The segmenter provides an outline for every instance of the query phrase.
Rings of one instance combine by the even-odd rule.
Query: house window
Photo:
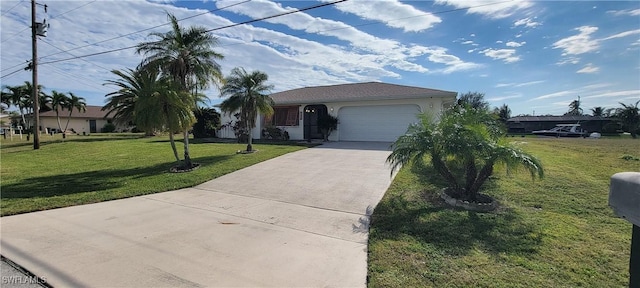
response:
[[[273,116],[271,120],[271,124],[275,126],[298,126],[299,124],[298,110],[299,110],[298,106],[289,106],[285,107],[274,107],[274,112]]]

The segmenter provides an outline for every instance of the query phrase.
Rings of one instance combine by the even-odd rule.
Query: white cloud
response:
[[[545,80],[539,80],[535,81],[532,81],[520,83],[500,83],[495,85],[494,87],[498,88],[505,87],[523,87],[538,84],[546,82]]]
[[[418,32],[431,28],[442,21],[438,16],[419,10],[410,5],[404,4],[396,0],[380,0],[376,1],[364,0],[350,0],[352,1],[342,2],[335,5],[336,8],[341,11],[354,14],[364,19],[380,21],[390,27],[403,29],[406,32]],[[324,2],[329,2],[332,0],[321,0]]]
[[[505,45],[509,47],[520,47],[527,43],[525,41],[521,42],[517,42],[512,41],[508,42]]]
[[[492,3],[481,0],[436,0],[434,3],[444,5],[450,5],[459,8],[468,8],[467,13],[481,14],[487,17],[495,19],[499,19],[508,17],[519,11],[534,6],[531,1],[522,0],[502,2],[494,2]]]
[[[462,61],[461,59],[455,56],[447,54],[447,49],[440,47],[434,47],[430,52],[428,60],[432,62],[447,65],[447,67],[443,69],[440,69],[436,72],[447,74],[460,71],[465,71],[475,69],[481,67],[481,65],[475,63]]]
[[[555,42],[553,45],[553,49],[563,49],[564,51],[562,55],[577,55],[597,50],[599,47],[599,42],[591,38],[591,35],[599,29],[597,27],[589,26],[582,26],[574,29],[575,30],[579,31],[579,34],[568,37]]]
[[[636,100],[640,99],[640,90],[626,90],[622,91],[618,91],[599,93],[595,94],[583,97],[583,98],[587,99],[594,98],[615,97],[624,96],[636,96]],[[626,99],[634,99],[632,98],[623,98]]]
[[[298,13],[267,20],[272,23],[282,24],[292,29],[333,37],[348,42],[351,46],[356,48],[354,52],[361,53],[369,53],[374,54],[362,58],[373,62],[377,65],[383,67],[387,65],[402,70],[412,72],[431,72],[438,71],[442,73],[448,73],[471,69],[480,65],[469,62],[465,62],[455,56],[443,53],[446,49],[439,47],[426,47],[415,45],[408,47],[397,41],[379,38],[341,22],[312,16],[305,13]],[[264,0],[254,0],[248,4],[231,7],[226,10],[256,18],[288,11],[292,8],[284,8],[276,3]],[[410,58],[426,54],[430,54],[429,60],[434,63],[447,65],[447,68],[432,70],[412,62]],[[224,1],[219,1],[215,3],[220,7],[229,5]],[[443,57],[454,60],[445,61]]]
[[[504,100],[521,98],[522,96],[522,94],[513,94],[515,95],[510,95],[494,97],[487,98],[486,100],[492,102],[504,101]]]
[[[589,74],[598,72],[599,71],[599,67],[594,66],[592,63],[589,63],[581,69],[576,72],[577,73]]]
[[[522,18],[524,19],[520,19],[514,22],[514,27],[523,26],[530,28],[534,28],[542,24],[530,18]]]
[[[555,98],[564,96],[569,95],[575,95],[577,91],[573,90],[564,90],[566,91],[561,91],[543,95],[536,97],[530,100],[530,101],[547,99],[551,98]]]
[[[604,82],[602,83],[598,83],[582,86],[578,88],[574,89],[565,90],[552,93],[539,96],[529,100],[530,101],[541,100],[566,96],[570,95],[570,96],[574,97],[581,94],[594,93],[598,89],[611,86],[614,84]],[[600,93],[599,91],[595,93]]]
[[[595,51],[599,48],[602,41],[613,39],[621,38],[637,34],[640,34],[640,29],[631,30],[619,33],[600,39],[594,39],[590,36],[597,31],[599,27],[587,26],[583,26],[573,29],[579,31],[579,34],[564,38],[552,44],[554,49],[563,49],[563,55],[577,55]]]
[[[515,55],[515,49],[497,49],[489,48],[491,49],[486,49],[479,52],[487,56],[493,58],[493,59],[502,60],[506,63],[511,63],[516,62],[520,60],[520,57]]]
[[[465,41],[460,43],[466,45],[467,45],[475,43],[473,41],[469,40]]]
[[[505,43],[503,41],[499,40],[496,41],[497,44],[500,44]]]
[[[636,9],[632,10],[631,9],[627,10],[613,10],[607,11],[607,13],[612,14],[616,16],[640,16],[640,9]]]
[[[565,58],[564,58],[560,61],[556,63],[558,65],[563,66],[561,65],[572,64],[578,64],[580,60],[578,57],[567,57]]]
[[[612,39],[621,38],[632,35],[636,34],[640,34],[640,29],[635,29],[637,30],[632,30],[619,33],[604,38],[601,40],[607,40]]]

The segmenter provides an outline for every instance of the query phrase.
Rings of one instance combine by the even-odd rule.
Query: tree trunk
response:
[[[252,144],[252,135],[251,131],[249,131],[248,136],[248,144],[246,150],[248,152],[249,152],[253,151]]]
[[[459,193],[460,187],[455,177],[451,172],[446,166],[446,165],[442,160],[439,154],[431,153],[432,163],[437,172],[448,182],[452,189]]]
[[[65,137],[67,129],[68,129],[68,127],[70,120],[70,116],[71,118],[73,108],[71,108],[70,112],[67,118],[67,123],[66,121],[65,129],[63,131],[63,138]]]
[[[465,189],[465,193],[466,197],[470,199],[474,197],[469,194],[469,193],[477,179],[478,174],[475,161],[475,157],[471,156],[466,159],[464,164],[465,166],[465,175],[466,181],[464,189]]]
[[[187,129],[185,129],[184,134],[184,158],[185,168],[189,169],[193,167],[190,156],[189,149],[189,133]]]
[[[471,201],[476,201],[477,199],[477,195],[481,187],[488,178],[488,177],[492,175],[493,172],[494,160],[491,160],[487,161],[478,174],[478,175],[472,186],[467,191]]]
[[[172,131],[170,131],[169,137],[171,146],[175,157],[178,162],[180,161],[177,150],[174,139],[174,136]]]

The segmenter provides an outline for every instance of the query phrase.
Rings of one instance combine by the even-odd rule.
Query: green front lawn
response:
[[[628,267],[630,250],[631,224],[614,216],[608,204],[608,189],[611,175],[625,171],[640,171],[640,149],[640,140],[624,139],[559,139],[513,138],[514,141],[524,141],[523,148],[541,159],[545,166],[546,178],[533,182],[526,171],[508,176],[501,170],[496,171],[494,179],[485,184],[485,193],[494,196],[502,205],[496,213],[475,213],[449,208],[435,195],[445,184],[439,180],[430,166],[415,164],[402,168],[373,214],[370,230],[368,274],[369,287],[628,287]]]
[[[305,148],[298,146],[257,144],[253,146],[260,152],[249,154],[236,154],[236,151],[246,148],[246,144],[200,143],[192,141],[190,150],[193,161],[202,164],[199,169],[186,173],[169,173],[169,168],[175,164],[173,154],[167,137],[157,137],[145,138],[138,134],[123,134],[103,135],[95,134],[91,136],[71,136],[63,142],[59,135],[52,137],[43,135],[41,149],[33,151],[31,142],[14,137],[14,141],[2,138],[0,175],[1,179],[1,195],[0,208],[2,216],[35,211],[98,202],[190,187],[243,168],[284,154]],[[182,143],[177,141],[178,153],[182,156]]]

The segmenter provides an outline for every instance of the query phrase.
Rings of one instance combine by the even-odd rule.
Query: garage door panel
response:
[[[404,134],[411,123],[417,122],[417,115],[420,111],[418,105],[387,105],[383,106],[360,106],[344,107],[339,110],[339,137],[341,141],[384,141],[388,142],[395,141],[399,136]]]

